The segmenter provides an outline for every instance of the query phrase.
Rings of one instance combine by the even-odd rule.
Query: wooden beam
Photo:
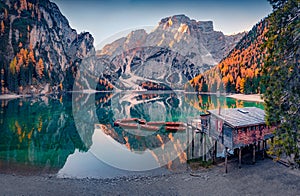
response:
[[[201,132],[201,144],[200,143],[199,148],[201,146],[201,149],[202,161],[205,161],[204,154],[205,150],[203,149],[205,148],[204,143],[204,134],[205,133]]]
[[[252,161],[252,164],[255,164],[255,156],[256,146],[254,142],[253,147],[253,154],[252,159],[253,157]]]
[[[214,147],[213,160],[213,164],[217,163],[216,162],[217,154],[217,140],[215,140]]]
[[[206,161],[206,138],[204,133],[203,135],[203,153],[204,161]]]
[[[195,146],[194,139],[194,131],[192,128],[192,147],[191,152],[192,150],[191,154],[191,158],[194,158],[194,144]]]
[[[228,172],[227,163],[228,165],[227,161],[228,163],[227,152],[228,148],[226,146],[225,148],[225,154],[224,152],[225,156],[225,172],[226,174]]]
[[[266,141],[264,140],[263,139],[262,146],[262,157],[264,160],[265,156],[265,151],[266,143],[265,145]]]
[[[241,146],[238,150],[239,161],[239,165],[238,165],[240,169],[241,167],[241,161],[242,153],[242,149]]]
[[[191,126],[188,126],[187,129],[187,147],[186,152],[187,156],[187,160],[189,160],[189,149],[190,151],[189,144],[189,132],[191,128],[192,130]]]

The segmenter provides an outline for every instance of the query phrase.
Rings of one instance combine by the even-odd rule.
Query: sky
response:
[[[111,42],[135,29],[145,28],[148,30],[154,28],[162,18],[179,14],[184,14],[190,18],[199,21],[205,21],[209,20],[213,21],[215,30],[220,31],[227,35],[234,34],[239,32],[248,31],[258,22],[269,14],[272,9],[267,0],[50,0],[57,4],[63,14],[69,21],[72,28],[76,29],[78,33],[83,32],[90,32],[95,39],[94,44],[97,48]]]

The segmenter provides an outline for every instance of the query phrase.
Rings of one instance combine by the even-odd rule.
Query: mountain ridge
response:
[[[112,53],[121,49],[126,50],[131,49],[135,47],[146,46],[151,46],[168,47],[175,50],[178,48],[172,47],[181,38],[185,38],[187,39],[184,35],[180,35],[180,33],[185,33],[192,36],[196,37],[195,42],[198,42],[198,40],[205,41],[205,46],[203,50],[206,48],[210,48],[208,52],[213,54],[216,58],[205,64],[217,64],[225,54],[227,54],[233,47],[243,36],[246,32],[243,32],[231,35],[225,35],[220,31],[214,31],[213,25],[213,21],[198,21],[191,19],[187,16],[183,14],[162,18],[158,24],[152,31],[148,33],[143,29],[134,30],[128,34],[124,37],[119,38],[110,44],[106,44],[103,48],[97,51],[97,55],[100,56],[106,55],[108,50],[110,51],[109,55],[113,55]],[[219,50],[214,51],[214,49],[210,46],[208,42],[213,40],[217,38],[221,40],[224,39],[219,47],[221,49],[228,49],[221,52],[220,56],[216,54],[220,52]],[[132,35],[136,35],[135,39],[139,38],[141,42],[132,43],[131,39]],[[171,32],[171,34],[168,38],[166,34],[164,33]],[[197,35],[203,33],[206,35]],[[196,60],[195,64],[200,61]],[[117,44],[118,48],[114,48]],[[183,55],[187,55],[186,51]],[[158,34],[153,32],[158,31]],[[215,35],[210,35],[212,33]],[[131,46],[126,44],[131,44]],[[224,46],[227,44],[229,46]]]
[[[166,79],[172,75],[167,73],[170,67],[177,68],[176,74],[183,74],[177,79],[184,78],[188,80],[200,73],[211,68],[215,64],[223,57],[225,53],[229,52],[236,43],[245,33],[242,33],[230,36],[225,36],[222,32],[214,31],[212,21],[200,21],[192,20],[188,17],[184,15],[174,15],[174,16],[163,18],[153,30],[149,33],[142,29],[133,31],[126,36],[118,39],[111,43],[104,46],[101,50],[97,51],[98,67],[108,68],[110,73],[104,74],[104,77],[113,84],[116,88],[121,89],[115,82],[122,78],[122,74],[128,73],[129,67],[136,66],[137,60],[132,65],[133,59],[140,59],[137,66],[141,69],[149,69],[144,66],[146,65],[154,68],[156,64],[160,64],[165,69],[160,72],[167,78],[164,80],[157,80],[156,83],[164,83],[170,88],[171,83]],[[130,80],[134,77],[140,77],[145,78],[145,81],[154,79],[143,71],[141,72],[131,73],[132,77],[127,75]],[[147,56],[155,56],[155,58],[146,58],[146,52],[157,52]],[[141,83],[136,82],[134,89],[140,89]],[[182,59],[178,61],[177,57]],[[131,55],[128,51],[132,51]],[[151,49],[156,48],[155,51]],[[117,62],[118,65],[113,64]],[[140,50],[146,50],[143,52]]]

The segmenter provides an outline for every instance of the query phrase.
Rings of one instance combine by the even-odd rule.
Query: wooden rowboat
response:
[[[119,126],[120,123],[122,123],[118,120],[117,119],[114,123],[114,126]]]
[[[176,126],[178,127],[174,126],[166,126],[165,129],[167,131],[173,132],[174,130],[174,132],[177,131],[186,131],[186,127],[182,127]]]
[[[158,131],[159,129],[160,128],[156,126],[144,125],[140,125],[140,129],[143,130],[154,131]]]
[[[132,129],[138,129],[138,124],[134,123],[119,123],[118,125],[123,128]]]
[[[133,122],[137,122],[138,118],[128,118],[124,119],[116,120],[119,121],[122,123],[128,123]]]
[[[137,119],[136,122],[138,122],[140,124],[146,124],[148,122],[146,120],[142,119]]]
[[[134,118],[127,118],[125,119],[117,119],[114,123],[115,127],[116,126],[120,123],[133,123],[146,124],[146,120],[142,119]]]
[[[156,121],[152,122],[148,122],[147,125],[160,126],[162,126],[166,124],[166,122],[162,121]]]
[[[182,122],[165,122],[165,125],[168,126],[184,126],[186,125]]]

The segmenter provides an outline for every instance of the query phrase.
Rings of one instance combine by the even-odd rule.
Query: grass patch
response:
[[[196,170],[202,168],[209,168],[213,165],[213,161],[212,160],[204,161],[203,162],[202,158],[198,158],[196,159],[188,160],[187,162],[190,167],[192,170]]]

